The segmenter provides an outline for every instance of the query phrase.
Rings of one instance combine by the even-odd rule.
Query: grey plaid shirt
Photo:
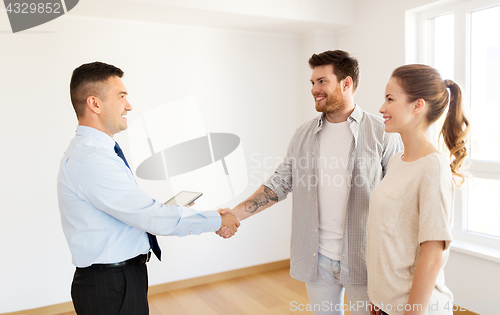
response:
[[[363,111],[357,104],[348,119],[349,126],[353,136],[347,167],[347,173],[349,177],[350,187],[347,198],[346,220],[343,235],[340,282],[344,284],[366,284],[367,280],[365,256],[366,244],[366,234],[370,193],[373,189],[382,179],[385,174],[389,160],[394,154],[403,149],[402,142],[398,134],[389,134],[384,132],[384,124],[381,118]],[[278,197],[278,201],[284,200],[293,189],[291,251],[291,276],[298,280],[306,282],[314,282],[317,276],[319,244],[318,200],[317,185],[320,181],[317,175],[317,160],[319,153],[319,133],[326,118],[322,115],[304,124],[297,129],[290,142],[286,156],[275,172],[264,185],[273,190]]]

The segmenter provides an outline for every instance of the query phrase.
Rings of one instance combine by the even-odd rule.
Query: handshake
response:
[[[229,238],[234,235],[237,231],[237,229],[240,225],[239,219],[236,214],[236,212],[228,208],[223,208],[225,209],[219,209],[218,212],[220,213],[222,222],[221,223],[221,228],[215,233],[221,237],[225,238]]]
[[[257,213],[273,205],[278,202],[278,197],[271,189],[265,186],[261,186],[253,195],[231,210],[230,208],[219,209],[218,211],[221,216],[222,221],[220,229],[215,233],[224,238],[229,238],[235,234],[240,225],[239,221]]]

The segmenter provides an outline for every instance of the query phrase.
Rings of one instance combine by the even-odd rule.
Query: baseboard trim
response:
[[[151,286],[148,288],[149,295],[153,295],[186,288],[212,283],[250,275],[262,273],[279,269],[290,267],[290,259],[239,269],[188,279],[167,283]],[[63,303],[57,304],[39,308],[0,314],[1,315],[55,315],[74,311],[72,302],[67,302]],[[454,313],[456,315],[481,315],[456,305]]]
[[[279,261],[240,269],[239,269],[218,273],[194,278],[156,285],[149,287],[148,295],[153,295],[176,290],[207,284],[250,275],[266,272],[289,267],[290,265],[290,259]]]
[[[4,313],[0,314],[1,315],[55,315],[64,313],[74,311],[73,304],[72,302],[67,302],[63,303],[57,304],[38,308],[14,312]]]
[[[278,261],[234,270],[198,277],[151,286],[148,288],[148,295],[153,295],[186,288],[222,281],[265,272],[290,267],[290,259]],[[25,310],[0,314],[1,315],[55,315],[74,311],[72,302],[66,302],[64,303],[56,304],[34,309]],[[464,315],[468,314],[460,313]]]

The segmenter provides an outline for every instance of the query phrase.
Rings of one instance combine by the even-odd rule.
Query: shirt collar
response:
[[[352,121],[357,123],[360,124],[362,119],[363,113],[362,109],[356,104],[355,103],[355,107],[353,111],[347,120],[351,122]]]
[[[353,111],[350,116],[349,116],[347,121],[350,123],[353,122],[359,123],[360,125],[363,114],[362,110],[356,103]],[[325,118],[326,120],[325,113],[322,113],[317,119],[317,125],[316,123],[315,133],[319,132],[322,128]]]
[[[76,135],[79,136],[83,136],[91,139],[96,145],[96,146],[101,147],[108,150],[114,150],[115,140],[105,133],[101,131],[91,127],[79,125],[77,126]]]

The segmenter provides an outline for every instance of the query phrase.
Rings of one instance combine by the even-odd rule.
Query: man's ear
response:
[[[351,77],[350,76],[346,76],[341,82],[341,87],[343,92],[347,91],[349,88],[353,87],[353,81]]]
[[[99,99],[95,96],[89,96],[87,99],[86,104],[88,109],[92,112],[96,114],[100,114],[101,112],[101,108],[99,103],[100,103]]]
[[[413,105],[413,112],[414,114],[418,114],[424,111],[425,107],[426,107],[426,103],[424,99],[419,99],[415,101]]]

